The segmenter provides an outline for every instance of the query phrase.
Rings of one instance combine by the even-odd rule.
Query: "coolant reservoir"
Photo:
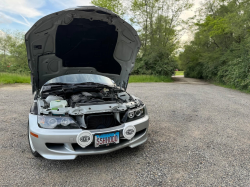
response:
[[[50,106],[51,110],[57,110],[59,108],[65,108],[66,105],[67,107],[67,101],[65,100],[55,100],[50,102]]]

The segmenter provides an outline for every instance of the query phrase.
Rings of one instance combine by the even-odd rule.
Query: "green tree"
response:
[[[27,57],[26,48],[24,40],[24,35],[22,32],[14,31],[5,31],[0,37],[0,71],[3,72],[9,72],[24,73],[28,73],[29,71],[28,65],[27,62]]]
[[[181,13],[186,10],[192,7],[192,5],[189,0],[132,0],[131,12],[133,13],[133,17],[129,20],[140,28],[138,30],[142,43],[142,46],[139,57],[135,66],[134,73],[139,74],[143,73],[146,74],[153,74],[170,76],[178,66],[177,61],[175,57],[175,51],[179,46],[179,40],[183,30],[183,26],[185,26],[185,22],[180,18]]]
[[[197,29],[195,35],[194,40],[184,47],[185,51],[178,56],[185,71],[185,76],[216,81],[233,86],[237,88],[250,90],[249,78],[250,68],[250,47],[249,43],[250,39],[250,2],[247,0],[238,1],[238,0],[211,0],[206,2],[200,11],[201,15],[200,14],[201,19],[195,24]]]
[[[97,6],[105,8],[112,11],[113,12],[119,15],[123,16],[125,14],[125,10],[123,5],[120,0],[92,0],[91,3]]]

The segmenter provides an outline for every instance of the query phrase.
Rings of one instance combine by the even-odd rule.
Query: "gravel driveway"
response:
[[[250,185],[250,95],[219,87],[193,79],[177,78],[175,83],[135,83],[129,84],[128,92],[142,99],[147,105],[150,117],[149,139],[145,144],[134,149],[126,148],[106,155],[86,156],[80,156],[74,161],[54,161],[33,157],[30,152],[27,139],[27,124],[29,109],[32,102],[31,87],[27,85],[1,86],[0,91],[0,167],[0,186],[8,185],[33,186],[139,186],[245,186]]]

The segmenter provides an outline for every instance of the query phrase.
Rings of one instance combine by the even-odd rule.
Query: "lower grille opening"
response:
[[[120,124],[115,118],[113,113],[104,113],[102,114],[91,114],[85,115],[85,122],[87,126],[87,129],[101,129],[113,127],[121,125]]]
[[[64,148],[64,144],[62,143],[48,143],[44,144],[46,145],[48,149],[56,150],[57,149]]]

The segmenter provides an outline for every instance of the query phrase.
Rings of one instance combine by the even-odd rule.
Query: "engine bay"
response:
[[[69,117],[73,119],[81,128],[88,129],[95,129],[108,128],[120,125],[124,123],[134,119],[139,118],[144,115],[144,104],[137,97],[133,96],[122,90],[114,88],[107,87],[95,88],[77,88],[73,87],[67,88],[60,89],[51,89],[45,88],[37,99],[38,115],[45,116],[58,116]]]

